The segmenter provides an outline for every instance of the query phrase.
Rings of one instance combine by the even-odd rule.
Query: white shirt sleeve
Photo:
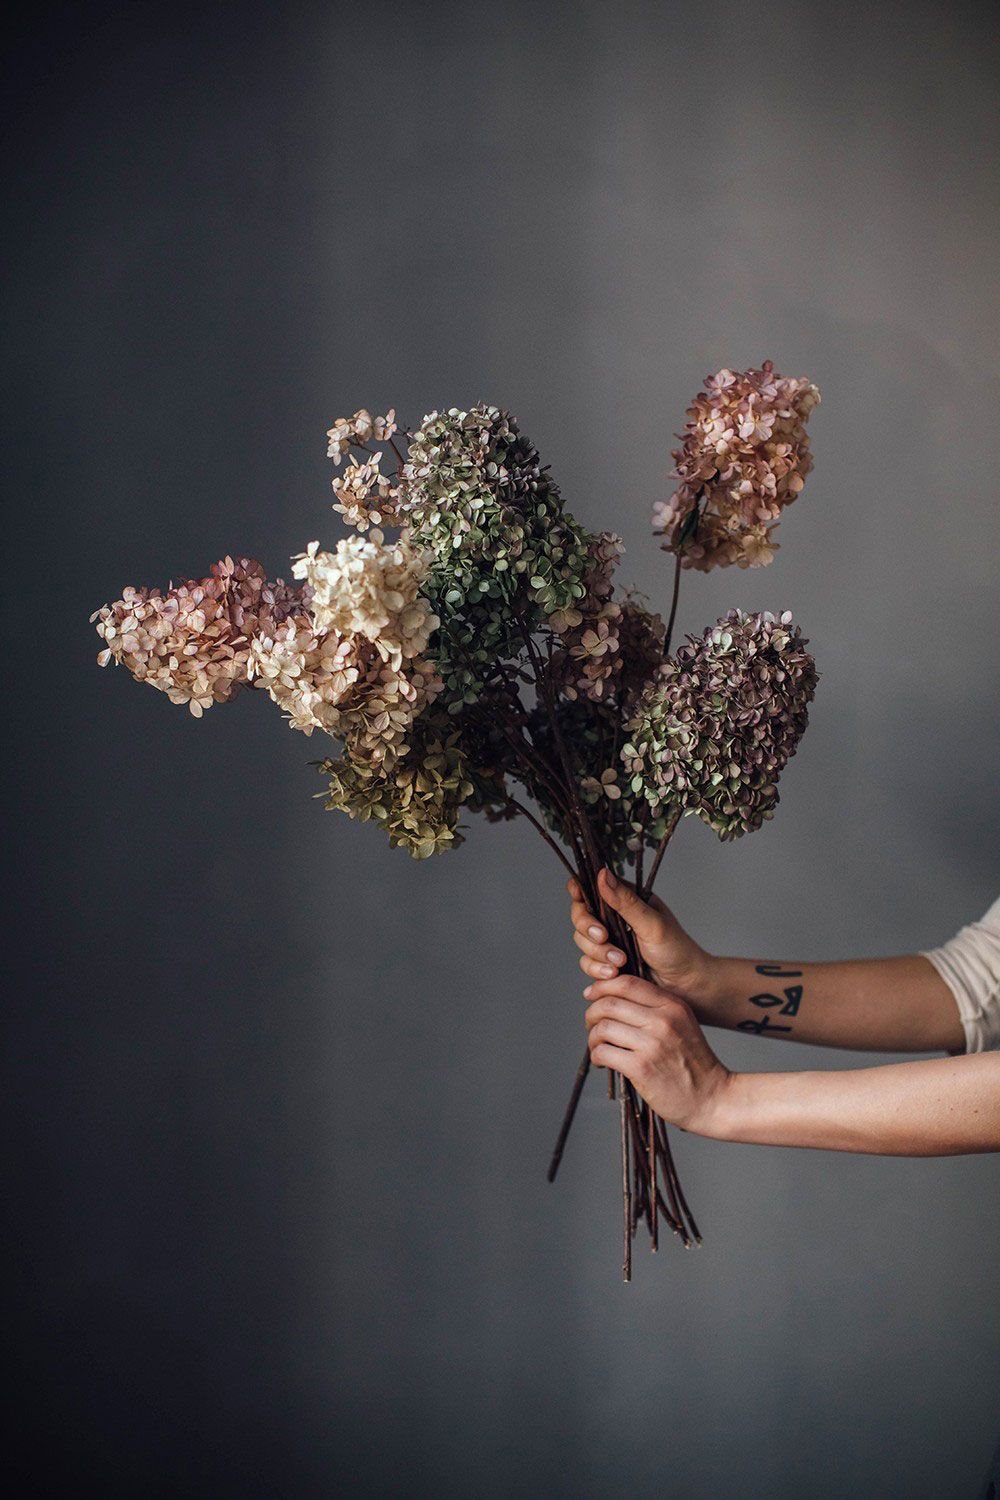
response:
[[[997,899],[981,920],[965,927],[946,944],[923,954],[933,965],[954,993],[965,1034],[967,1053],[1000,1049],[1000,899]]]

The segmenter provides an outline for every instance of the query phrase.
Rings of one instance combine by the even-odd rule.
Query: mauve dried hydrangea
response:
[[[678,554],[684,567],[707,571],[718,565],[761,566],[770,562],[777,547],[771,534],[783,508],[797,497],[813,464],[804,424],[821,398],[817,387],[805,379],[780,377],[768,361],[760,368],[737,373],[725,368],[707,379],[688,412],[682,447],[673,452],[679,486],[668,500],[657,502],[653,516],[654,533],[664,538],[664,549]]]
[[[804,730],[817,678],[814,662],[790,614],[748,614],[734,609],[699,639],[692,637],[662,669],[641,699],[627,730],[630,738],[621,752],[631,786],[657,812],[668,806],[696,812],[726,841],[759,828],[778,802],[777,781]]]
[[[209,578],[184,580],[163,592],[155,588],[126,588],[121,598],[90,616],[105,644],[97,659],[101,666],[113,661],[126,666],[135,679],[165,692],[174,704],[186,704],[197,718],[213,703],[228,701],[249,679],[252,642],[259,632],[273,632],[294,612],[303,608],[303,589],[268,580],[260,563],[246,558],[235,560],[229,556],[213,566]]]

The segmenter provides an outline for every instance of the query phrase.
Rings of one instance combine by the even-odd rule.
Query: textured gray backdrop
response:
[[[580,1047],[580,989],[559,871],[528,829],[475,827],[461,852],[421,866],[313,802],[312,745],[252,697],[197,722],[119,673],[97,671],[87,613],[128,583],[198,572],[229,549],[254,552],[277,570],[313,536],[334,537],[324,433],[335,414],[393,403],[405,417],[486,397],[518,413],[586,522],[625,533],[628,577],[664,603],[669,573],[647,530],[687,401],[707,371],[767,358],[823,387],[812,428],[817,467],[770,570],[687,579],[680,624],[697,630],[728,605],[792,607],[811,639],[823,674],[812,723],[770,828],[732,848],[686,825],[664,870],[662,890],[706,946],[812,958],[905,951],[942,940],[996,895],[996,188],[996,16],[972,4],[507,4],[59,5],[27,12],[9,55],[4,637],[13,728],[9,1027],[16,1439],[6,1456],[25,1494],[184,1497],[559,1497],[969,1497],[1000,1427],[997,1160],[883,1161],[682,1141],[677,1152],[707,1244],[639,1260],[633,1286],[620,1284],[614,1115],[590,1090],[557,1187],[543,1170]],[[721,1055],[737,1067],[842,1067],[867,1060],[722,1038]]]

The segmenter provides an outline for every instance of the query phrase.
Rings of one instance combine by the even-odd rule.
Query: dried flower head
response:
[[[408,523],[414,542],[426,550],[431,560],[427,587],[442,625],[435,652],[455,706],[476,701],[482,690],[482,681],[500,659],[516,655],[521,631],[557,618],[565,625],[588,591],[582,579],[593,569],[592,536],[565,511],[559,490],[508,412],[486,405],[428,415],[413,434],[402,480],[399,515]]]
[[[340,708],[356,685],[364,667],[361,649],[369,644],[356,638],[319,630],[311,615],[304,613],[291,616],[271,634],[256,636],[251,647],[250,675],[288,716],[292,726],[309,735],[315,727],[336,736],[341,720]]]
[[[345,636],[361,635],[374,644],[384,660],[398,670],[402,661],[421,655],[439,622],[420,589],[427,573],[426,560],[404,539],[388,545],[379,529],[373,529],[368,537],[353,535],[341,540],[334,552],[321,551],[316,541],[293,564],[293,575],[306,581],[311,589],[310,610],[318,628]]]
[[[258,561],[227,557],[213,566],[209,578],[182,581],[166,590],[125,588],[122,598],[99,609],[91,618],[105,644],[97,659],[102,666],[112,661],[125,665],[135,679],[165,692],[172,703],[187,704],[196,718],[213,703],[227,701],[248,681],[253,640],[262,631],[275,631],[293,611],[303,609],[303,591],[279,580],[270,582]]]
[[[380,470],[381,453],[375,453],[370,460],[360,464],[352,461],[341,475],[334,478],[332,485],[336,499],[333,509],[342,515],[346,523],[363,532],[370,526],[378,527],[397,524],[398,487]]]
[[[323,763],[320,769],[328,778],[325,807],[342,811],[360,821],[377,821],[387,833],[391,845],[405,848],[418,860],[457,846],[462,841],[457,827],[461,808],[474,790],[460,736],[446,717],[430,713],[422,721],[407,755],[396,763],[373,765],[349,755]]]
[[[668,500],[657,502],[653,517],[654,533],[664,538],[663,548],[679,555],[683,566],[704,571],[721,565],[758,566],[769,564],[777,547],[771,535],[783,508],[796,499],[813,465],[805,425],[820,396],[818,389],[806,379],[782,378],[768,361],[761,368],[737,373],[725,368],[707,379],[688,412],[682,446],[673,453],[679,485]]]
[[[790,614],[746,614],[734,609],[699,639],[691,636],[644,693],[628,726],[629,741],[621,752],[633,792],[643,796],[656,813],[670,806],[696,811],[725,841],[759,828],[778,802],[777,781],[805,728],[816,681],[815,664]]]
[[[365,409],[361,409],[350,418],[338,418],[328,432],[328,456],[337,464],[350,453],[352,446],[364,447],[371,441],[382,443],[388,442],[396,430],[395,413],[392,409],[384,416],[373,416]]]

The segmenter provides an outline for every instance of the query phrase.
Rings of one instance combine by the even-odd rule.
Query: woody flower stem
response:
[[[542,697],[563,775],[570,805],[570,824],[575,826],[582,844],[592,890],[597,891],[597,875],[604,862],[598,847],[590,820],[580,800],[576,772],[564,740],[556,706],[551,670],[551,640],[549,644],[549,662],[544,664],[530,630],[522,616],[518,621],[538,691]],[[629,1101],[624,1078],[620,1075],[609,1074],[609,1097],[613,1098],[616,1082],[619,1099],[620,1138],[623,1188],[623,1277],[628,1282],[631,1278],[632,1200],[629,1176],[630,1166],[630,1131],[628,1117]],[[598,896],[599,910],[610,931],[619,929],[617,922]]]

